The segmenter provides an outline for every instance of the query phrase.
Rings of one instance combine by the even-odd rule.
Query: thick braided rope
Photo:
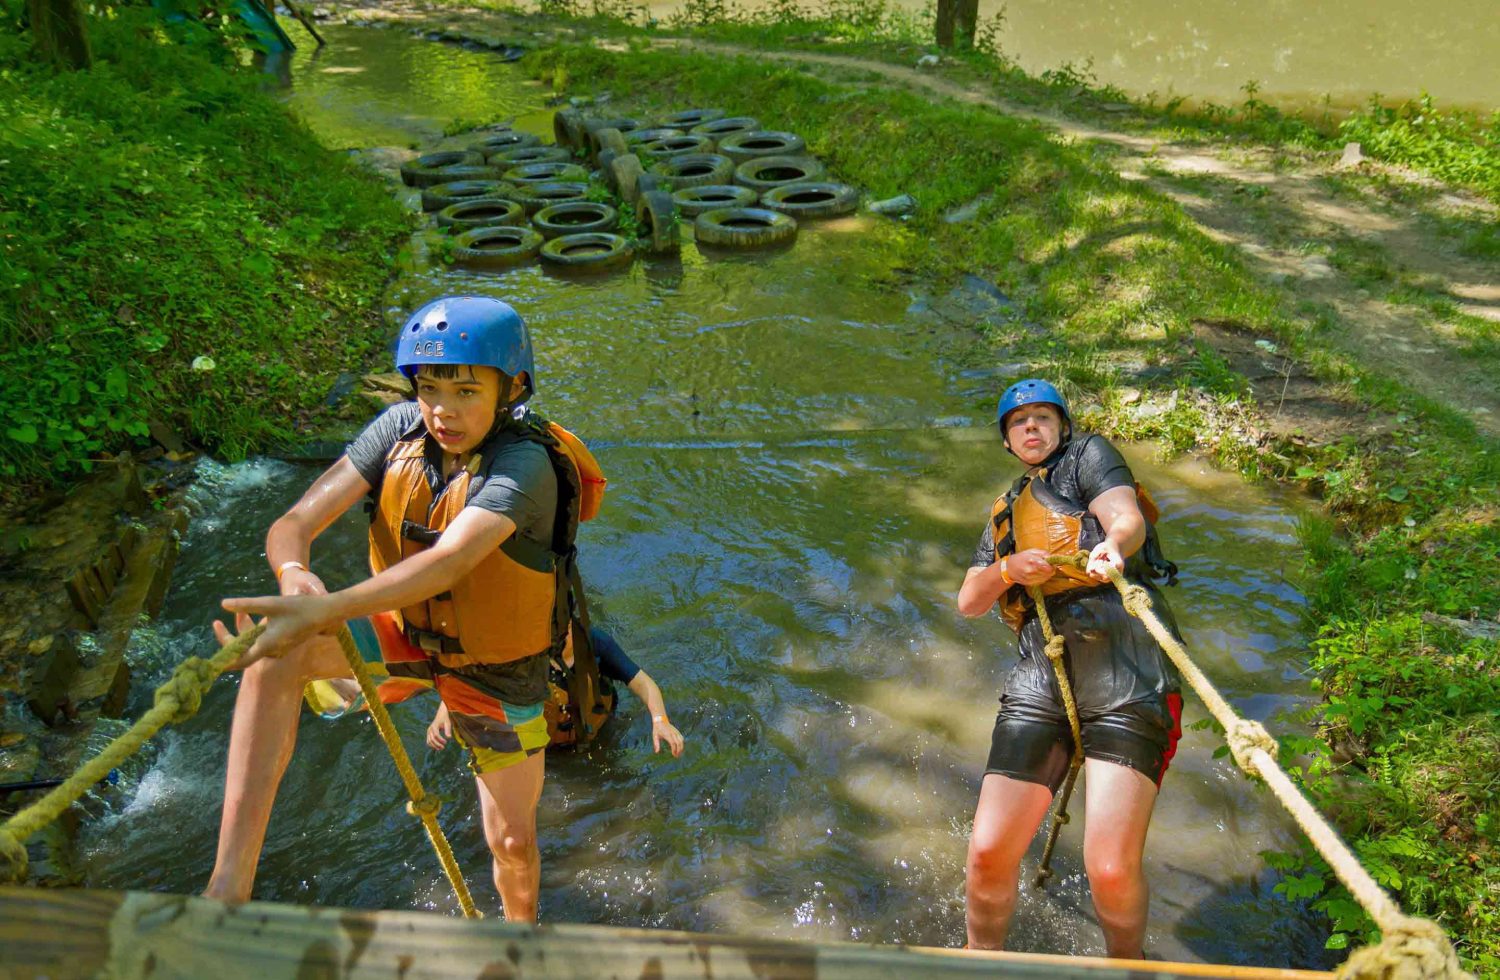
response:
[[[1073,693],[1064,662],[1065,644],[1064,638],[1055,632],[1045,605],[1044,596],[1039,587],[1029,586],[1027,590],[1034,603],[1045,640],[1045,653],[1051,663],[1069,722],[1074,746],[1066,779],[1060,793],[1037,872],[1033,880],[1033,887],[1043,887],[1053,874],[1050,863],[1062,826],[1070,822],[1067,810],[1083,760],[1081,726]]]
[[[0,882],[20,883],[24,878],[28,867],[24,843],[29,837],[58,818],[76,801],[111,771],[136,752],[166,724],[181,724],[197,712],[202,698],[217,677],[240,657],[263,631],[265,626],[257,626],[223,646],[211,659],[189,658],[178,665],[169,679],[156,689],[152,708],[146,712],[126,731],[113,740],[67,779],[44,796],[0,825]]]
[[[1417,980],[1421,978],[1474,979],[1461,969],[1456,953],[1441,927],[1430,921],[1404,915],[1395,901],[1380,887],[1321,814],[1308,801],[1277,762],[1275,739],[1258,723],[1240,718],[1154,613],[1148,590],[1129,582],[1118,569],[1108,568],[1109,579],[1122,596],[1126,611],[1140,619],[1223,728],[1235,760],[1249,776],[1262,778],[1353,896],[1361,904],[1382,931],[1382,943],[1356,951],[1337,973],[1341,980]],[[1073,558],[1076,567],[1086,567],[1087,555],[1081,552]]]
[[[380,698],[374,682],[348,628],[344,627],[338,633],[339,645],[364,695],[370,714],[387,749],[410,798],[406,808],[408,813],[420,819],[444,872],[447,876],[466,918],[481,918],[481,913],[477,909],[455,857],[437,818],[442,800],[426,793],[400,739],[386,707]]]

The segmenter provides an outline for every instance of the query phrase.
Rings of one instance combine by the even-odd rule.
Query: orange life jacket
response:
[[[1080,551],[1089,552],[1105,539],[1103,528],[1085,506],[1059,495],[1046,481],[1046,468],[1021,478],[992,504],[991,516],[995,562],[1020,551],[1039,549],[1051,556],[1070,556]],[[1155,528],[1160,512],[1148,491],[1139,483],[1135,483],[1136,497],[1146,523],[1147,539],[1140,550],[1127,561],[1127,572],[1175,581],[1176,566],[1161,556]],[[1097,588],[1102,584],[1074,566],[1060,566],[1054,576],[1038,587],[1045,597],[1080,588]],[[1018,634],[1032,603],[1025,587],[1015,583],[1000,596],[1000,616]]]
[[[386,466],[370,527],[370,565],[376,574],[432,546],[469,501],[474,479],[503,447],[518,437],[542,443],[558,477],[557,511],[551,547],[543,548],[513,535],[445,593],[402,608],[396,616],[408,638],[451,669],[472,664],[503,663],[560,649],[566,628],[585,603],[577,571],[575,543],[578,522],[592,518],[598,511],[606,482],[595,459],[582,442],[561,427],[530,413],[504,428],[475,453],[467,466],[435,494],[427,480],[424,433],[397,443],[387,454]],[[580,703],[597,701],[597,668],[590,648],[581,658],[585,675],[592,671],[594,683],[583,680]]]
[[[594,737],[614,712],[618,699],[612,684],[601,676],[597,697],[581,713],[572,697],[573,677],[578,668],[575,650],[575,665],[569,668],[554,659],[549,674],[549,695],[543,706],[552,747],[573,747],[586,744]]]

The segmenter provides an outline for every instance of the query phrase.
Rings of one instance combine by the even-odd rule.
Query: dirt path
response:
[[[1500,367],[1475,352],[1500,340],[1500,262],[1463,256],[1461,230],[1500,220],[1500,210],[1474,196],[1453,193],[1414,176],[1368,162],[1342,167],[1337,160],[1238,146],[1227,150],[1198,143],[1161,142],[1146,136],[1094,126],[1009,101],[983,86],[914,68],[841,55],[753,49],[686,39],[659,39],[655,46],[726,55],[751,55],[804,66],[820,74],[878,76],[891,84],[1041,122],[1069,140],[1098,142],[1114,148],[1114,165],[1125,178],[1143,181],[1176,200],[1210,237],[1238,246],[1250,268],[1323,314],[1320,339],[1468,415],[1488,436],[1500,436]],[[1226,339],[1209,330],[1210,340]]]

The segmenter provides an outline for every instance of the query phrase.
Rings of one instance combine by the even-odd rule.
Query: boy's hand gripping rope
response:
[[[1377,945],[1356,950],[1338,970],[1339,980],[1423,980],[1427,978],[1474,979],[1460,967],[1457,955],[1442,928],[1430,920],[1407,916],[1362,866],[1336,832],[1303,795],[1277,761],[1278,743],[1260,723],[1239,717],[1156,615],[1146,588],[1128,581],[1118,569],[1107,567],[1108,578],[1120,594],[1126,610],[1141,621],[1224,730],[1234,760],[1247,775],[1264,781],[1343,883],[1380,928],[1383,940]],[[1038,590],[1032,590],[1044,631],[1074,729],[1075,760],[1081,748],[1071,694],[1061,662],[1062,641],[1052,634]],[[1088,554],[1080,552],[1072,556],[1050,558],[1051,564],[1087,568]],[[1053,835],[1065,819],[1054,820]],[[1044,857],[1050,856],[1053,842],[1050,838]],[[1052,657],[1055,640],[1058,658]]]

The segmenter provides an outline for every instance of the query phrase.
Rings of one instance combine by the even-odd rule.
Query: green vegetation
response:
[[[191,23],[169,33],[148,9],[120,8],[89,21],[95,64],[90,70],[58,73],[33,61],[25,33],[0,32],[0,161],[0,327],[12,353],[1,383],[0,473],[7,485],[64,484],[102,455],[143,444],[151,419],[231,458],[284,438],[294,418],[316,411],[340,370],[356,370],[383,339],[375,301],[387,277],[387,255],[408,224],[384,185],[327,149],[264,92],[255,72],[239,70],[223,39]]]
[[[1500,479],[1500,453],[1461,415],[1320,348],[1321,321],[1307,319],[1249,276],[1232,250],[1210,240],[1169,201],[1112,173],[1101,150],[1057,144],[1041,127],[995,113],[931,101],[902,91],[843,88],[754,58],[697,57],[651,49],[627,32],[627,54],[567,45],[539,52],[526,63],[537,76],[571,92],[629,92],[638,114],[696,104],[754,113],[802,135],[831,172],[877,197],[910,191],[922,205],[915,216],[881,236],[912,276],[945,281],[970,272],[991,280],[1023,306],[1014,321],[986,328],[1000,359],[1028,361],[1065,379],[1090,426],[1120,436],[1158,439],[1177,449],[1199,448],[1250,474],[1302,484],[1321,494],[1340,525],[1310,523],[1305,531],[1310,573],[1310,616],[1319,633],[1312,656],[1328,697],[1316,718],[1326,737],[1287,745],[1309,761],[1307,787],[1410,912],[1442,921],[1469,964],[1488,970],[1500,962],[1493,902],[1500,865],[1493,846],[1500,742],[1495,738],[1500,661],[1494,641],[1468,640],[1453,625],[1427,625],[1420,613],[1491,617],[1500,603],[1500,527],[1493,496]],[[1245,339],[1328,396],[1336,415],[1321,433],[1266,425],[1277,404],[1261,405],[1243,360],[1214,343],[1215,333]],[[1333,947],[1364,940],[1369,925],[1312,855],[1280,855],[1288,896],[1314,899],[1330,917]],[[943,214],[976,201],[973,220],[948,223]]]

